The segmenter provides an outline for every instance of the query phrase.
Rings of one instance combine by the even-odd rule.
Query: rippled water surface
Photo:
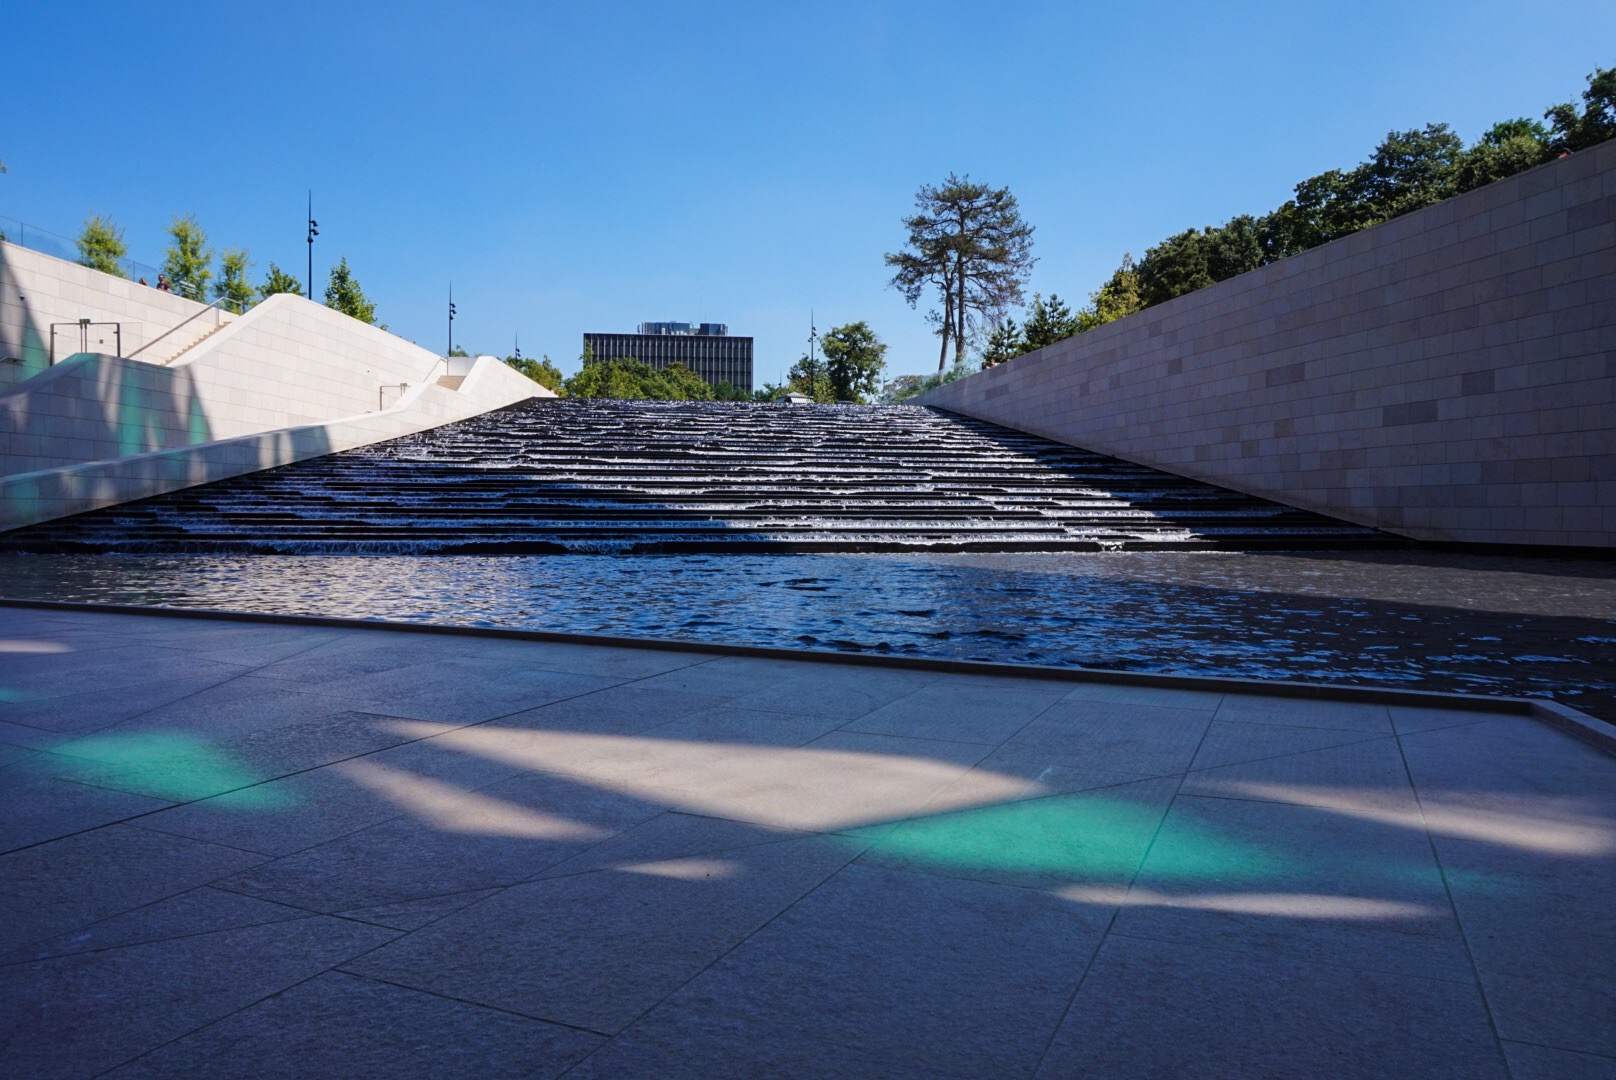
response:
[[[1481,693],[1550,696],[1616,722],[1616,563],[1398,551],[1288,554],[1160,553],[993,555],[534,557],[20,556],[0,558],[6,596],[683,638],[708,641],[1183,673],[1384,685]]]

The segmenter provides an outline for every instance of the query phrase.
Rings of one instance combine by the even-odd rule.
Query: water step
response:
[[[99,552],[475,553],[1012,551],[1332,548],[1396,543],[1388,535],[938,410],[897,407],[580,401],[543,398],[416,435],[0,535],[0,550]]]

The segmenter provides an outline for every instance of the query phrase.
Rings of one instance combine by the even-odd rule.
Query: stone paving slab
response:
[[[330,626],[0,607],[0,1074],[35,1077],[260,1076],[1469,1077],[1615,1076],[1616,758],[1498,703],[1260,695],[1247,685],[1135,685],[700,652]]]

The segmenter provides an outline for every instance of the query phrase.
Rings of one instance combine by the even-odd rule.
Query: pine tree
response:
[[[375,324],[375,306],[364,294],[344,256],[338,266],[332,268],[325,294],[326,306],[368,324]]]

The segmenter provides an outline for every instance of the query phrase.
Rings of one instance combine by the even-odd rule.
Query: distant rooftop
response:
[[[706,323],[694,324],[686,322],[641,322],[638,327],[638,333],[644,335],[711,336],[728,336],[727,324],[715,323]]]

